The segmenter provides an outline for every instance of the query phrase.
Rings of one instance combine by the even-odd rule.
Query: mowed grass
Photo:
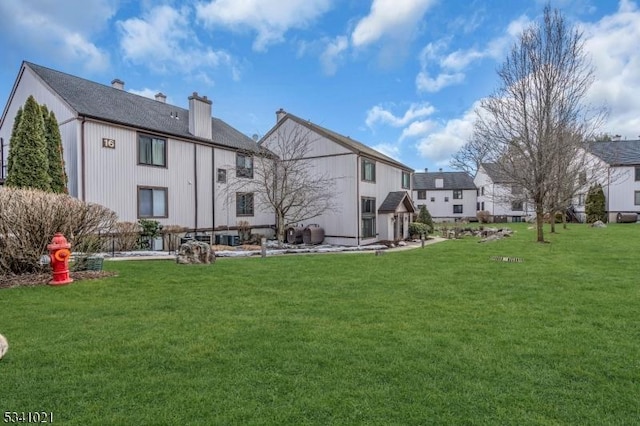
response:
[[[319,424],[542,424],[619,425],[640,423],[640,298],[639,281],[640,225],[630,224],[597,229],[577,224],[548,237],[550,244],[534,243],[534,232],[521,224],[513,238],[482,244],[472,238],[435,244],[425,248],[383,254],[337,254],[218,260],[214,266],[186,266],[167,261],[106,262],[107,269],[119,271],[116,278],[77,282],[65,287],[41,287],[0,290],[0,332],[10,340],[10,351],[0,363],[0,415],[5,411],[49,411],[59,424]],[[491,256],[521,257],[522,263],[496,262]]]

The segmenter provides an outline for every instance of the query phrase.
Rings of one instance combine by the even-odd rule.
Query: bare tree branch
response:
[[[542,23],[533,25],[523,32],[497,73],[502,83],[496,92],[481,102],[474,128],[474,138],[458,156],[462,162],[479,158],[494,163],[512,184],[522,188],[535,207],[538,241],[543,242],[543,214],[569,202],[580,186],[577,182],[579,176],[587,167],[584,141],[591,139],[604,116],[603,110],[593,110],[584,104],[585,95],[593,79],[593,70],[585,54],[582,34],[577,30],[569,28],[560,12],[546,6]]]
[[[257,208],[267,209],[275,213],[276,235],[280,243],[284,242],[285,231],[288,226],[310,220],[327,212],[337,210],[335,182],[338,178],[316,168],[316,162],[309,155],[318,135],[301,126],[280,126],[268,140],[268,146],[264,146],[262,155],[253,155],[253,178],[251,184],[255,191],[254,201]],[[228,186],[228,191],[235,191],[241,185],[246,184],[236,182]]]

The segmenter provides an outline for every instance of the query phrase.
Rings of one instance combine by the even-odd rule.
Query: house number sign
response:
[[[111,139],[103,138],[102,141],[102,147],[105,148],[115,149],[116,147],[116,143],[115,139]]]

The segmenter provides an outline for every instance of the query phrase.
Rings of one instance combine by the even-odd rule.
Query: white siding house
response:
[[[469,218],[475,218],[476,214],[477,191],[473,179],[465,172],[445,172],[441,170],[437,172],[414,173],[413,182],[413,199],[418,209],[424,204],[435,221],[454,221]]]
[[[410,199],[412,169],[359,142],[286,112],[280,109],[276,114],[277,118],[276,124],[260,141],[261,145],[268,149],[274,146],[280,133],[295,131],[299,129],[313,139],[312,149],[303,157],[311,161],[314,172],[335,177],[334,193],[336,209],[322,214],[301,225],[317,224],[325,229],[325,241],[329,243],[354,246],[370,244],[383,240],[398,240],[408,237],[408,226],[416,209]]]
[[[0,118],[0,140],[2,144],[2,165],[6,164],[9,142],[16,113],[30,95],[54,112],[58,121],[62,138],[69,193],[79,199],[104,205],[117,213],[120,221],[136,221],[142,217],[157,220],[164,225],[180,225],[194,230],[223,231],[236,229],[239,221],[246,220],[258,232],[269,233],[274,222],[273,214],[267,211],[258,211],[253,208],[252,194],[252,154],[259,151],[256,143],[221,120],[212,117],[212,102],[194,92],[189,98],[189,110],[165,103],[166,97],[160,93],[154,100],[126,92],[122,81],[115,79],[110,87],[28,62],[23,62],[7,104]],[[245,192],[228,194],[225,188],[229,179],[246,180]],[[237,164],[246,165],[244,176],[236,177]]]
[[[482,163],[479,167],[473,181],[477,188],[477,209],[480,211],[486,211],[496,222],[520,222],[526,220],[530,215],[534,213],[524,195],[522,188],[510,182],[508,178],[504,177],[499,168],[494,163]]]
[[[590,183],[599,183],[603,186],[606,202],[605,206],[609,222],[615,222],[619,213],[640,213],[640,140],[617,140],[608,142],[597,142],[590,145],[590,152],[596,156],[602,163],[601,172],[594,179],[590,178]],[[586,201],[586,192],[578,195],[577,208],[580,213],[584,213],[584,201]]]

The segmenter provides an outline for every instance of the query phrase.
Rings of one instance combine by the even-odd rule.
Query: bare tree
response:
[[[521,34],[498,72],[502,84],[496,92],[481,102],[474,128],[474,139],[466,148],[479,155],[486,161],[493,162],[512,183],[521,187],[532,202],[535,209],[538,242],[544,242],[543,225],[545,212],[570,198],[577,187],[574,183],[585,164],[579,159],[584,156],[585,141],[591,139],[603,116],[603,112],[589,109],[584,103],[586,92],[593,79],[593,70],[583,50],[583,36],[578,30],[569,28],[560,12],[547,6],[541,23],[532,25]]]
[[[588,151],[588,147],[586,142],[580,140],[581,135],[558,132],[557,141],[560,148],[567,147],[570,149],[558,149],[555,154],[555,158],[549,178],[552,184],[546,206],[545,210],[549,215],[552,234],[555,232],[555,228],[556,214],[562,213],[563,226],[566,226],[566,210],[572,203],[576,195],[587,183],[587,167],[589,163]],[[580,149],[581,145],[585,149]]]
[[[251,184],[254,191],[254,200],[256,207],[273,211],[275,215],[276,235],[279,244],[284,241],[287,227],[307,221],[330,211],[334,211],[338,208],[334,202],[337,198],[335,183],[339,177],[334,177],[317,167],[317,161],[309,157],[317,134],[301,126],[280,126],[263,142],[262,151],[259,155],[253,155],[253,178]],[[235,191],[234,182],[229,185],[229,191]],[[239,182],[245,189],[247,182]]]
[[[474,134],[462,147],[459,151],[454,154],[450,162],[452,168],[467,172],[469,175],[474,176],[477,172],[481,164],[486,161],[489,155],[490,145],[486,143],[486,141],[480,139],[480,135]]]

